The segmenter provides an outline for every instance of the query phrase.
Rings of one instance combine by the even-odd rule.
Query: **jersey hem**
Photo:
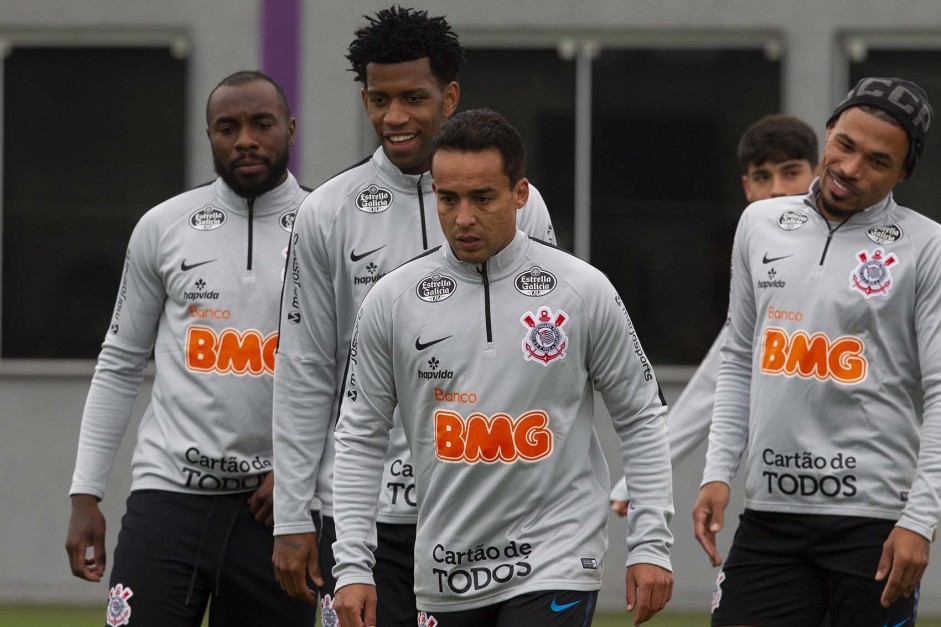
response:
[[[379,512],[376,518],[376,522],[380,523],[395,524],[405,524],[417,526],[417,514],[413,515],[401,514],[392,514]],[[334,508],[330,507],[322,507],[320,511],[323,516],[335,518]]]
[[[452,603],[434,603],[417,597],[416,602],[417,608],[422,611],[452,612],[470,610],[488,606],[528,593],[558,590],[587,591],[598,591],[601,587],[601,582],[591,583],[574,583],[569,580],[548,580],[528,586],[517,586],[499,593],[462,602]]]
[[[794,514],[853,516],[897,521],[901,515],[902,511],[897,511],[859,507],[815,506],[798,506],[758,501],[746,498],[744,502],[745,508],[760,511],[779,513]]]

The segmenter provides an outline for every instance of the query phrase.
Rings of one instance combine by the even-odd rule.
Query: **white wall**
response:
[[[727,35],[731,40],[743,32],[775,32],[784,44],[783,109],[822,127],[829,110],[845,89],[845,65],[838,39],[843,32],[917,33],[921,39],[936,41],[941,30],[941,11],[936,0],[700,0],[598,0],[577,3],[564,0],[467,1],[441,0],[423,5],[434,13],[445,14],[465,39],[504,38],[509,42],[531,36],[625,37],[639,39]],[[0,362],[0,565],[0,601],[100,601],[106,595],[102,585],[86,584],[70,576],[63,546],[69,510],[67,497],[82,407],[93,365]],[[190,43],[188,124],[189,182],[194,184],[211,178],[211,160],[204,133],[203,108],[208,92],[224,74],[259,66],[258,0],[0,0],[0,37],[38,33],[55,38],[59,32],[113,37],[116,33],[167,32],[183,34]],[[298,129],[304,152],[304,170],[298,178],[312,186],[360,158],[372,139],[365,127],[358,92],[343,56],[362,15],[388,6],[392,0],[310,0],[304,3],[301,71],[302,79]],[[674,563],[678,571],[674,608],[707,608],[715,575],[692,536],[689,514],[697,489],[703,455],[701,449],[675,469],[676,537]],[[108,547],[112,551],[129,482],[129,454],[134,433],[132,427],[115,464],[108,496],[103,503],[109,526]],[[611,519],[611,549],[601,606],[614,609],[622,605],[623,520]],[[932,565],[924,580],[922,606],[925,612],[941,613],[941,581]],[[665,377],[659,369],[669,401],[676,398],[689,371]],[[616,459],[614,440],[602,414],[598,423],[612,461]],[[731,528],[722,539],[725,548],[731,539]],[[613,80],[617,77],[595,77],[596,81]]]

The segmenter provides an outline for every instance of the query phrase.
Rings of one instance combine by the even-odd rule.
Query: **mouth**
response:
[[[412,132],[408,133],[388,133],[384,135],[385,140],[391,145],[395,146],[407,144],[413,140],[418,136],[418,132]]]
[[[840,176],[831,170],[828,170],[828,186],[832,194],[841,198],[845,198],[857,193],[857,189]]]
[[[455,238],[455,242],[456,246],[463,250],[473,250],[480,246],[482,240],[478,237],[470,235],[462,235]]]
[[[232,170],[240,174],[256,174],[268,168],[267,160],[255,158],[247,158],[243,157],[235,160],[232,164]]]

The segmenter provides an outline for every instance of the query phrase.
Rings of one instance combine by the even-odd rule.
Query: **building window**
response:
[[[745,205],[736,153],[740,133],[764,114],[780,112],[781,62],[762,45],[723,47],[720,40],[713,47],[663,48],[649,42],[639,46],[601,41],[591,61],[591,195],[590,261],[607,274],[624,299],[649,356],[657,364],[695,364],[705,355],[726,318],[731,247],[737,220]],[[576,62],[563,60],[554,47],[513,49],[490,46],[471,47],[462,77],[462,108],[487,106],[506,114],[527,141],[528,178],[542,191],[555,224],[560,246],[573,251],[575,156]]]
[[[186,165],[184,119],[186,63],[172,54],[169,48],[43,47],[14,46],[3,62],[2,329],[2,358],[94,358],[100,349],[115,300],[127,242],[135,223],[148,208],[184,190]]]

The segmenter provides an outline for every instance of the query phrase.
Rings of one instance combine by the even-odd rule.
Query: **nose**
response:
[[[788,195],[785,186],[784,177],[776,173],[772,177],[772,184],[770,193],[770,197],[774,198]]]
[[[251,128],[246,126],[241,128],[239,131],[235,147],[239,150],[246,151],[250,151],[255,149],[258,147],[258,143]]]
[[[462,229],[466,229],[476,223],[476,213],[472,204],[466,200],[462,200],[455,209],[455,225]]]
[[[845,178],[851,180],[855,180],[859,178],[861,171],[864,166],[864,156],[855,154],[853,155],[848,155],[840,162],[838,170],[839,174]]]
[[[400,126],[405,124],[409,121],[409,116],[407,108],[398,98],[392,98],[386,111],[384,117],[384,122],[390,126]]]

